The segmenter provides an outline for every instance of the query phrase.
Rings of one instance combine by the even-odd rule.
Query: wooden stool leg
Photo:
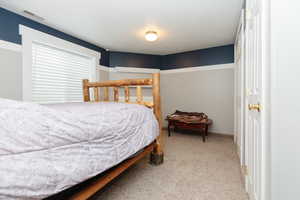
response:
[[[168,136],[170,137],[171,136],[170,129],[170,123],[168,123]]]
[[[203,131],[202,134],[203,142],[207,141],[206,140],[206,136],[208,135],[208,125],[205,125],[204,133]]]

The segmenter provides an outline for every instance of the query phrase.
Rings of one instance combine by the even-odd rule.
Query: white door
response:
[[[245,54],[245,79],[246,93],[245,104],[248,108],[245,108],[245,162],[247,171],[246,180],[246,189],[249,194],[251,200],[265,200],[262,196],[263,192],[262,167],[263,163],[262,158],[263,153],[262,140],[263,140],[262,133],[262,128],[261,117],[263,110],[261,109],[262,99],[262,34],[261,1],[257,0],[246,0],[246,18],[245,41],[246,45]]]
[[[244,152],[244,107],[245,109],[244,101],[245,103],[244,96],[245,87],[244,82],[244,28],[244,11],[241,12],[240,22],[237,30],[237,34],[235,44],[235,61],[236,65],[235,72],[235,143],[237,144],[239,157],[240,157],[240,163],[242,167],[244,164],[244,157],[245,159]]]

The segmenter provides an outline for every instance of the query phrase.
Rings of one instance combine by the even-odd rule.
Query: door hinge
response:
[[[245,12],[246,21],[247,20],[251,20],[253,15],[252,16],[252,11],[250,9],[246,9]]]
[[[251,90],[247,88],[246,91],[246,95],[247,97],[251,95],[252,95],[252,91]]]

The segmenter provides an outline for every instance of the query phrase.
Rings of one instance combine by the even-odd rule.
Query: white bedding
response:
[[[113,103],[80,103],[60,104],[43,106],[31,103],[26,103],[0,99],[0,199],[10,200],[11,199],[41,199],[61,191],[100,173],[124,160],[152,142],[158,136],[158,124],[151,110],[143,106],[131,104]]]

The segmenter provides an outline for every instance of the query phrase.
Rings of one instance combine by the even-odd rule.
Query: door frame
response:
[[[271,139],[271,109],[270,111],[271,103],[271,80],[272,76],[271,65],[271,22],[270,24],[271,16],[271,11],[270,13],[271,5],[271,0],[262,0],[262,34],[262,66],[263,64],[262,73],[262,94],[261,98],[262,104],[262,112],[261,116],[262,120],[262,171],[261,175],[262,177],[262,189],[261,187],[262,195],[262,200],[271,200],[271,147],[270,143]]]
[[[235,43],[236,45],[237,43],[240,35],[241,45],[240,52],[240,71],[237,70],[238,66],[237,60],[235,58],[236,69],[235,70],[235,97],[234,102],[235,106],[234,115],[234,141],[237,147],[237,149],[240,159],[240,163],[241,167],[244,166],[245,162],[245,132],[244,128],[245,114],[244,116],[245,110],[245,67],[244,69],[245,63],[244,64],[245,59],[244,55],[245,51],[245,47],[244,18],[244,9],[242,9],[238,27],[236,33]],[[237,96],[238,92],[238,85],[240,85],[240,99],[239,101]],[[238,119],[238,109],[242,110],[241,111],[241,119]],[[236,58],[238,51],[235,44],[235,57]],[[239,133],[238,132],[238,124],[239,124],[241,128]],[[239,135],[240,141],[236,141],[238,140],[238,133]]]

